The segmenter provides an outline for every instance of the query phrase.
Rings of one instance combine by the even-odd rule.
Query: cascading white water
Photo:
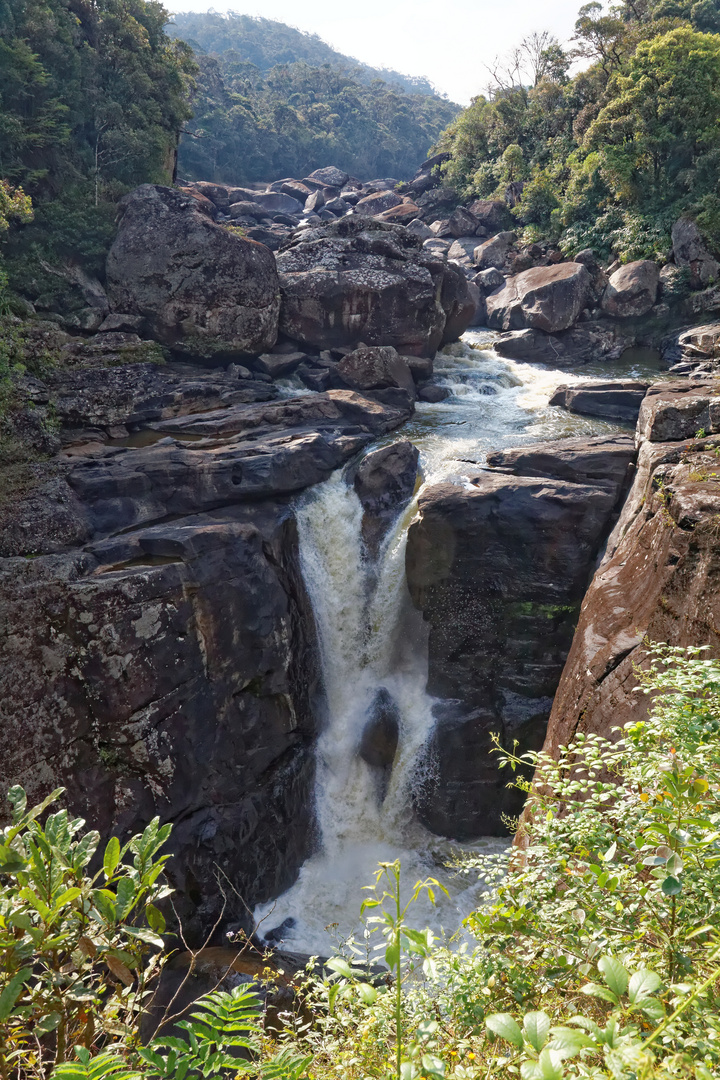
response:
[[[415,500],[401,513],[374,561],[368,558],[361,536],[362,507],[353,489],[339,472],[306,495],[297,510],[302,570],[317,624],[325,699],[325,724],[317,746],[316,808],[321,844],[319,852],[305,863],[294,886],[275,901],[255,910],[261,936],[284,923],[282,939],[285,948],[328,955],[335,937],[344,938],[356,928],[363,887],[372,883],[378,862],[401,859],[406,889],[430,874],[451,885],[451,899],[440,895],[437,909],[424,901],[414,912],[416,924],[456,932],[464,915],[477,903],[480,886],[445,870],[442,862],[451,845],[427,832],[413,816],[411,791],[422,779],[417,772],[421,751],[433,727],[432,700],[426,692],[427,658],[417,613],[413,613],[405,581],[405,548],[408,527],[416,509]],[[464,482],[469,464],[480,463],[489,448],[573,434],[589,435],[614,430],[617,426],[547,408],[548,395],[561,382],[580,382],[594,371],[576,375],[501,359],[488,348],[479,350],[480,335],[468,335],[469,342],[452,345],[435,359],[436,379],[452,392],[447,402],[418,406],[414,419],[386,441],[408,437],[420,447],[426,480]],[[362,733],[380,689],[386,689],[398,709],[399,741],[386,793],[379,796],[376,771],[357,754]],[[474,845],[498,851],[505,843],[491,838]]]
[[[323,849],[302,867],[297,884],[274,903],[257,910],[256,918],[265,920],[260,932],[270,930],[290,918],[296,923],[282,935],[286,947],[327,954],[332,945],[326,927],[333,927],[341,937],[351,932],[362,898],[362,887],[372,882],[378,863],[401,858],[404,879],[408,884],[437,870],[429,851],[442,845],[416,822],[412,811],[411,788],[419,782],[418,757],[433,727],[432,700],[426,693],[426,655],[408,624],[409,599],[405,582],[404,563],[407,527],[414,511],[414,503],[402,513],[374,561],[368,559],[361,536],[362,508],[356,493],[339,472],[309,495],[297,512],[303,577],[313,604],[319,640],[327,719],[317,746],[316,812]],[[384,799],[379,795],[376,771],[357,754],[362,733],[380,689],[386,689],[396,706],[399,720],[398,746]],[[436,912],[420,909],[417,920],[457,928],[459,909],[455,900]]]

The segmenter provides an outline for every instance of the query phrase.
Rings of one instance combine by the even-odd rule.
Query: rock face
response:
[[[553,755],[577,733],[596,733],[612,739],[612,729],[645,718],[646,702],[636,690],[635,665],[643,666],[646,654],[643,641],[666,642],[672,645],[710,645],[710,656],[720,656],[720,550],[717,533],[720,498],[715,438],[679,443],[645,442],[640,449],[636,479],[620,518],[608,542],[607,552],[584,599],[576,632],[551,713],[544,749]]]
[[[306,232],[276,257],[282,290],[281,331],[293,340],[321,349],[350,344],[392,345],[402,353],[431,356],[444,339],[449,318],[453,319],[452,332],[457,337],[469,324],[475,309],[461,270],[440,263],[423,251],[421,239],[400,226],[361,217],[342,219]],[[458,308],[467,312],[467,322],[458,317]]]
[[[506,746],[516,737],[524,748],[541,745],[554,694],[571,641],[576,615],[600,545],[609,528],[634,452],[632,438],[569,440],[491,455],[488,462],[498,469],[478,474],[472,490],[447,483],[429,487],[419,498],[419,516],[409,530],[406,560],[407,578],[412,600],[429,626],[429,693],[444,700],[436,707],[437,726],[428,749],[431,776],[417,799],[419,815],[432,831],[462,839],[506,831],[501,815],[518,811],[515,796],[506,789],[490,754],[490,732],[497,732]]]
[[[638,420],[638,438],[657,443],[694,438],[700,431],[709,434],[720,431],[720,387],[715,379],[697,380],[679,380],[673,383],[659,384],[648,391],[647,400],[643,402]]]
[[[571,386],[562,385],[557,388],[549,400],[549,405],[557,405],[576,413],[634,424],[637,420],[642,401],[648,389],[648,383],[631,381],[593,382],[585,382]]]
[[[220,358],[229,359],[266,351],[276,342],[279,311],[279,285],[272,253],[260,244],[234,236],[197,210],[195,201],[176,190],[144,184],[122,200],[119,230],[107,259],[108,293],[113,310],[145,317],[152,337],[182,354],[205,359]]]
[[[572,326],[587,303],[590,294],[591,278],[586,268],[583,264],[568,262],[549,267],[535,267],[508,279],[503,288],[487,296],[487,323],[491,328],[504,331],[519,330],[526,328],[542,330],[551,334]]]
[[[336,372],[343,382],[353,389],[360,391],[382,389],[394,386],[403,388],[414,396],[415,388],[413,377],[405,361],[392,346],[359,348],[347,354],[337,365]]]
[[[409,502],[413,495],[417,479],[419,450],[409,441],[399,441],[370,453],[362,460],[355,473],[353,483],[364,509],[362,529],[365,542],[371,552],[376,553],[382,539],[402,508]]]
[[[648,313],[655,303],[657,297],[659,281],[659,268],[656,262],[649,260],[641,260],[626,264],[611,275],[602,297],[602,309],[612,316],[622,318],[643,316]]]
[[[186,930],[196,942],[220,914],[221,898],[213,875],[224,872],[249,905],[287,888],[310,849],[312,831],[313,723],[310,702],[315,686],[313,621],[297,567],[297,543],[293,520],[286,507],[268,505],[264,516],[238,509],[183,519],[107,540],[71,554],[0,561],[0,604],[3,625],[13,628],[2,640],[2,721],[8,742],[2,765],[2,786],[22,782],[33,800],[64,783],[73,809],[106,834],[138,831],[155,814],[174,822],[170,870]],[[247,921],[241,901],[229,890],[225,918]]]
[[[720,270],[720,265],[708,250],[705,240],[695,222],[686,218],[680,218],[672,228],[673,257],[676,266],[689,268],[691,279],[691,284],[696,288],[707,285],[712,281],[717,281]]]
[[[66,418],[93,442],[75,442],[49,462],[50,478],[33,492],[3,506],[3,556],[0,563],[0,717],[8,744],[0,768],[0,785],[23,782],[33,800],[65,784],[71,808],[101,830],[124,838],[156,815],[174,822],[171,871],[188,940],[199,942],[221,913],[224,873],[242,898],[229,890],[224,920],[247,925],[247,908],[288,888],[313,845],[313,699],[317,684],[314,620],[299,572],[297,531],[286,496],[326,477],[379,434],[398,426],[411,414],[412,400],[405,391],[379,391],[397,399],[386,404],[346,390],[265,403],[222,400],[224,384],[243,385],[231,371],[199,378],[194,397],[175,371],[137,369],[138,388],[129,394],[130,374],[122,371],[115,400],[100,401],[89,371],[81,372],[89,387],[63,415],[59,441],[74,436]],[[102,444],[99,424],[123,419],[146,423],[135,446]],[[170,382],[163,397],[156,382],[165,374]]]

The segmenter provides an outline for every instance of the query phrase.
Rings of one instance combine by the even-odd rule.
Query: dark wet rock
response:
[[[602,297],[602,307],[605,312],[613,317],[622,318],[645,316],[654,305],[657,298],[659,279],[659,268],[656,262],[649,260],[640,260],[626,264],[611,275]]]
[[[399,738],[399,715],[397,707],[390,694],[385,688],[380,688],[371,709],[371,714],[363,730],[358,750],[359,756],[371,767],[387,770],[391,769],[397,749]]]
[[[291,373],[306,359],[306,353],[296,351],[279,353],[263,354],[253,361],[253,367],[275,379]]]
[[[521,748],[540,747],[578,612],[596,556],[610,526],[634,450],[630,437],[619,447],[615,440],[576,441],[570,456],[561,441],[554,445],[565,458],[553,466],[553,443],[541,448],[546,460],[544,471],[534,475],[481,472],[474,479],[475,489],[443,483],[426,489],[419,498],[419,515],[410,527],[406,558],[407,578],[412,600],[429,626],[429,694],[442,699],[435,710],[437,725],[427,750],[427,778],[416,799],[420,819],[436,833],[461,839],[506,832],[502,814],[516,814],[520,804],[490,755],[490,732],[497,732],[505,746],[518,739]],[[503,466],[523,470],[523,454],[539,450],[531,447],[507,453]],[[609,457],[611,467],[607,476],[603,472]]]
[[[292,340],[320,349],[364,343],[373,346],[393,346],[403,353],[431,356],[446,337],[449,326],[456,337],[468,326],[474,310],[462,278],[455,268],[443,266],[421,249],[421,240],[403,228],[360,216],[344,218],[309,230],[294,239],[276,258],[282,286],[281,330]],[[462,323],[463,301],[468,321]]]
[[[568,262],[554,266],[533,268],[507,280],[504,287],[487,297],[487,311],[488,325],[494,329],[508,331],[529,328],[552,333],[566,329],[574,324],[589,298],[591,280],[588,271],[582,264]]]
[[[433,383],[429,383],[418,387],[417,394],[418,400],[429,403],[437,403],[447,399],[452,392],[446,387]]]
[[[538,443],[523,447],[491,452],[487,456],[487,464],[494,470],[501,470],[517,476],[546,477],[577,484],[596,485],[609,484],[614,492],[620,492],[627,487],[630,477],[629,467],[634,457],[634,443],[631,435],[617,435],[613,436],[579,437]]]
[[[659,443],[695,438],[699,432],[710,435],[720,432],[720,379],[709,378],[695,381],[682,380],[670,383],[660,383],[650,388],[641,406],[637,429],[639,440]]]
[[[604,381],[585,382],[571,386],[563,385],[558,387],[550,398],[549,404],[561,406],[571,412],[634,424],[637,420],[642,401],[648,389],[649,384],[636,381]]]
[[[370,216],[383,213],[385,211],[402,205],[402,198],[393,191],[386,190],[379,191],[361,198],[356,205],[355,209],[356,213],[366,214]]]
[[[412,375],[405,360],[390,346],[382,347],[361,347],[347,354],[337,365],[335,370],[341,381],[352,389],[361,391],[382,389],[393,386],[401,387],[414,395],[415,387]]]
[[[212,371],[187,365],[130,364],[117,366],[69,369],[60,368],[50,369],[42,381],[33,379],[27,390],[30,400],[40,403],[43,399],[52,401],[54,413],[62,429],[107,428],[120,425],[138,427],[180,415],[221,408],[227,405],[271,400],[277,394],[273,388],[237,377],[220,369]]]
[[[193,202],[177,190],[146,184],[126,196],[120,204],[121,218],[116,238],[107,258],[108,293],[113,310],[144,317],[153,338],[181,353],[200,358],[234,358],[270,349],[276,340],[279,308],[279,286],[272,253],[263,246],[232,234],[196,210]]]
[[[603,358],[610,360],[619,358],[626,349],[636,344],[637,334],[635,329],[615,320],[608,319],[604,322],[594,321],[580,323],[569,329],[555,334],[549,334],[541,330],[527,329],[508,332],[498,337],[493,345],[499,355],[517,360],[547,364],[556,367],[597,360]]]
[[[193,416],[180,417],[153,425],[162,439],[149,446],[137,448],[104,447],[74,458],[67,474],[68,483],[84,505],[95,535],[105,535],[172,516],[182,515],[298,491],[325,478],[376,435],[400,425],[412,412],[412,401],[404,391],[401,398],[389,404],[370,400],[350,391],[334,390],[322,395],[283,400],[262,405],[238,405]],[[186,440],[197,436],[221,441],[200,446]]]
[[[383,537],[402,509],[413,496],[417,480],[419,452],[413,444],[407,441],[399,441],[389,446],[373,451],[364,457],[353,474],[353,485],[364,508],[363,525],[363,536],[369,549],[375,554]]]
[[[696,223],[688,218],[681,218],[674,225],[672,229],[673,257],[675,264],[678,268],[685,268],[689,271],[691,284],[696,288],[707,285],[711,282],[716,282],[720,273],[720,264],[709,250],[707,243]]]
[[[288,888],[311,849],[314,721],[311,700],[317,682],[312,616],[299,571],[295,523],[287,506],[266,503],[264,510],[233,508],[216,515],[198,515],[137,530],[70,554],[0,560],[0,624],[12,630],[0,635],[0,715],[6,741],[0,772],[2,787],[21,782],[33,803],[61,784],[67,788],[65,803],[103,833],[125,839],[156,815],[174,824],[168,869],[186,936],[197,945],[221,913],[223,899],[214,878],[217,871],[231,881],[224,918],[248,927],[248,909]]]
[[[607,550],[584,599],[577,628],[550,717],[544,750],[554,756],[578,734],[597,734],[613,740],[615,729],[647,718],[647,697],[638,691],[637,669],[648,666],[647,642],[663,642],[680,647],[708,645],[707,657],[718,657],[718,627],[720,623],[720,550],[717,525],[720,512],[720,485],[717,478],[716,438],[692,442],[645,442],[640,446],[636,478],[619,520],[608,541]]]

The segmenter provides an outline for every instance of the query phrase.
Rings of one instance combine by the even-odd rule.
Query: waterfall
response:
[[[457,931],[463,917],[478,903],[482,885],[444,869],[452,844],[428,833],[413,816],[412,793],[423,780],[418,770],[423,758],[422,750],[433,727],[433,700],[427,695],[427,651],[421,619],[409,601],[404,568],[407,531],[417,506],[414,500],[401,512],[374,560],[369,558],[362,542],[362,507],[353,489],[340,472],[306,494],[297,508],[302,571],[317,623],[325,701],[322,731],[317,744],[316,807],[321,850],[304,864],[295,885],[275,901],[255,909],[261,935],[292,949],[326,955],[334,949],[332,935],[342,938],[356,928],[363,887],[372,883],[379,861],[401,860],[406,889],[430,874],[450,886],[451,900],[441,897],[437,909],[421,904],[414,912],[416,924]],[[612,424],[547,407],[548,395],[559,382],[581,382],[596,373],[588,365],[581,375],[502,359],[487,348],[482,333],[445,348],[435,359],[436,380],[451,393],[447,401],[419,405],[400,437],[409,438],[420,448],[427,482],[467,483],[468,469],[483,462],[487,450],[573,434],[590,435],[617,429]],[[367,764],[358,752],[366,725],[379,701],[389,703],[399,736],[391,771]],[[471,846],[497,852],[506,845],[503,840],[485,839]]]
[[[419,770],[422,749],[433,727],[432,700],[426,692],[427,656],[420,617],[411,606],[405,580],[405,549],[408,527],[417,507],[414,500],[399,515],[374,560],[369,559],[362,540],[362,505],[340,471],[312,491],[297,510],[302,574],[313,606],[317,626],[325,701],[325,723],[317,744],[316,808],[321,850],[302,867],[297,883],[277,901],[259,907],[255,917],[264,920],[260,934],[285,923],[283,938],[286,947],[327,954],[333,943],[325,927],[336,927],[338,936],[351,932],[363,897],[362,887],[371,883],[379,861],[401,859],[407,884],[438,871],[430,851],[443,845],[413,818],[412,790],[422,779]],[[398,726],[398,743],[387,784],[379,785],[377,767],[367,764],[358,752],[363,732],[379,696],[392,703]],[[446,915],[454,931],[459,918],[454,903]],[[418,913],[418,922],[431,922],[434,913],[429,910]]]

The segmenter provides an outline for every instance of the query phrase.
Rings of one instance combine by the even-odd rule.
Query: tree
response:
[[[664,35],[641,43],[630,63],[627,75],[618,75],[610,87],[611,99],[588,129],[584,146],[600,155],[603,175],[620,203],[659,206],[676,201],[683,191],[691,190],[704,157],[720,149],[720,36],[695,32],[688,27],[681,27]]]

